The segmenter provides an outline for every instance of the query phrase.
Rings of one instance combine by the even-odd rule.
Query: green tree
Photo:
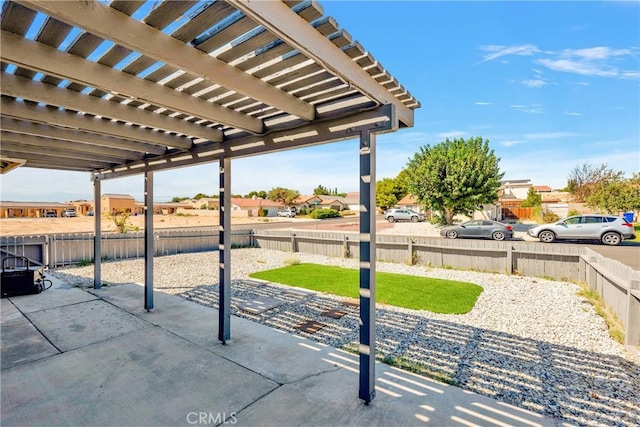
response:
[[[253,198],[254,196],[258,198],[265,199],[267,198],[267,192],[263,190],[257,191],[254,190],[254,191],[249,192],[248,194],[243,197],[246,198]]]
[[[192,199],[199,200],[203,198],[207,198],[211,197],[203,193],[197,193]]]
[[[139,227],[132,224],[130,220],[131,213],[127,211],[123,210],[115,210],[111,212],[105,212],[104,215],[107,219],[113,221],[116,228],[116,233],[126,233],[129,231],[139,231]]]
[[[325,187],[322,185],[318,185],[313,191],[313,195],[330,195],[330,191]]]
[[[489,141],[478,137],[467,139],[458,138],[442,142],[432,147],[428,145],[422,147],[409,161],[406,168],[408,185],[408,192],[414,195],[428,208],[438,211],[443,215],[442,221],[452,225],[455,214],[470,215],[482,205],[495,202],[498,198],[497,192],[504,173],[500,172],[499,159],[489,147]]]
[[[622,178],[623,172],[615,172],[604,164],[597,166],[586,161],[584,164],[575,166],[570,172],[568,176],[567,190],[574,196],[574,201],[580,203],[585,202],[594,191],[602,184],[612,181],[618,180]]]
[[[189,200],[191,198],[187,197],[173,197],[171,201],[171,202],[176,203],[177,203],[181,202],[185,200]]]
[[[533,187],[530,187],[528,191],[526,199],[522,202],[522,207],[534,207],[541,206],[542,202],[542,196],[538,193],[537,193]]]
[[[292,204],[292,202],[300,196],[300,193],[296,190],[289,189],[281,187],[273,188],[267,193],[267,199],[275,201],[280,202],[288,206]]]
[[[384,178],[381,180],[376,182],[376,205],[380,208],[385,210],[396,205],[407,193],[407,186],[405,181],[399,175],[395,178]]]
[[[640,174],[635,173],[632,178],[626,179],[617,176],[612,179],[603,181],[596,185],[587,198],[585,203],[591,208],[604,210],[608,213],[614,213],[622,211],[636,211],[640,210]]]

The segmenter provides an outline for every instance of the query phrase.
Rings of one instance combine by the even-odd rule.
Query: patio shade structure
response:
[[[219,338],[223,343],[230,339],[230,252],[224,244],[230,241],[230,217],[231,159],[355,138],[360,138],[360,293],[361,297],[360,364],[360,396],[367,404],[374,398],[375,304],[375,134],[413,126],[414,111],[421,104],[357,42],[313,1],[67,1],[23,0],[2,3],[0,54],[1,76],[0,155],[2,174],[18,167],[26,167],[88,172],[93,182],[96,214],[100,212],[100,183],[106,179],[144,174],[145,212],[153,212],[153,172],[198,164],[218,162],[219,166],[221,209],[220,224],[220,307]],[[153,309],[153,215],[147,215],[145,226],[145,309]],[[95,215],[94,287],[100,287],[100,214]]]

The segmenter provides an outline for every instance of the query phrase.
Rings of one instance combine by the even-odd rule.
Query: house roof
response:
[[[0,122],[3,143],[0,149],[1,171],[7,171],[16,166],[90,172],[98,180],[198,164],[277,151],[357,137],[359,128],[365,126],[373,132],[390,131],[413,126],[415,109],[421,105],[367,50],[350,36],[316,1],[256,1],[242,0],[210,1],[65,1],[25,0],[3,2],[0,37],[1,89]]]
[[[406,205],[415,205],[419,204],[419,202],[416,196],[409,194],[407,194],[396,204],[401,206]]]
[[[550,187],[545,185],[541,186],[533,186],[534,190],[538,192],[551,192],[554,190]]]
[[[134,199],[134,197],[130,195],[126,194],[106,193],[101,196],[102,198],[119,199]]]
[[[285,206],[283,203],[277,202],[271,200],[258,198],[254,199],[253,198],[249,199],[241,198],[231,198],[231,203],[242,208],[258,208],[263,207],[261,208],[275,207],[280,208]]]
[[[49,202],[38,202],[6,201],[0,201],[0,207],[5,208],[23,209],[44,208],[73,208],[73,204],[69,203]]]

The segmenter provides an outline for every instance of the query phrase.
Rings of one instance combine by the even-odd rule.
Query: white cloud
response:
[[[524,80],[520,82],[525,86],[537,88],[545,86],[547,84],[545,81],[538,79],[534,79],[536,80]]]
[[[511,105],[510,107],[518,111],[526,113],[536,114],[540,114],[543,112],[541,106],[537,104],[525,105],[521,105],[517,104],[519,105]]]
[[[484,55],[483,60],[478,63],[481,63],[491,61],[498,58],[509,55],[527,56],[532,55],[539,52],[539,51],[535,46],[530,44],[524,45],[507,46],[495,45],[490,45],[480,46],[480,50],[482,50],[489,53]]]
[[[582,116],[582,113],[576,112],[566,112],[565,115],[576,116]]]
[[[574,60],[570,59],[564,59],[537,59],[535,62],[548,68],[554,71],[573,73],[589,76],[612,77],[618,76],[619,74],[616,70],[611,68],[605,64],[598,64],[587,61]]]
[[[474,105],[482,106],[491,105],[493,104],[489,102],[485,102],[479,101],[474,103],[476,104]]]
[[[524,138],[530,140],[551,139],[555,139],[566,138],[576,136],[576,134],[567,132],[547,132],[545,133],[533,133],[523,134]]]
[[[504,140],[506,141],[501,141],[500,144],[506,147],[510,147],[522,143],[522,141],[514,140]]]

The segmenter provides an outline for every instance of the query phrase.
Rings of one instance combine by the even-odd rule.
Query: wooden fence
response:
[[[511,274],[517,273],[529,276],[571,280],[581,280],[577,265],[582,251],[574,246],[562,245],[551,245],[534,242],[520,242],[510,241],[498,242],[490,240],[452,240],[432,237],[411,237],[395,235],[377,235],[377,259],[383,261],[465,269],[470,269]],[[253,236],[256,246],[267,249],[295,252],[299,252],[336,257],[358,258],[359,233],[298,231],[257,230]]]
[[[93,249],[94,233],[74,233],[72,234],[54,234],[34,236],[13,236],[0,238],[0,252],[3,260],[8,256],[26,256],[35,265],[44,265],[50,268],[86,262],[93,262],[94,256]],[[218,232],[211,229],[195,229],[195,230],[163,231],[154,232],[154,256],[160,256],[194,252],[218,250],[219,238]],[[144,257],[144,231],[136,233],[110,233],[102,234],[102,260],[114,260]],[[231,234],[231,247],[248,246],[253,246],[252,230],[234,230]]]
[[[552,245],[535,242],[448,239],[391,235],[377,235],[377,259],[382,261],[493,272],[583,282],[598,293],[621,321],[625,329],[627,344],[640,345],[640,272],[588,249],[559,244]],[[231,247],[253,247],[336,257],[359,258],[359,233],[267,230],[233,230]],[[17,255],[26,256],[36,265],[52,267],[93,261],[93,234],[85,233],[0,238],[0,250],[2,257]],[[154,247],[156,256],[218,249],[218,232],[211,229],[154,232]],[[104,259],[124,259],[144,256],[144,233],[102,234],[102,255]]]
[[[585,252],[581,257],[579,270],[584,275],[580,281],[587,283],[589,289],[597,291],[609,308],[614,312],[625,328],[625,344],[640,345],[640,272],[629,267],[619,262],[605,257],[585,247]]]

